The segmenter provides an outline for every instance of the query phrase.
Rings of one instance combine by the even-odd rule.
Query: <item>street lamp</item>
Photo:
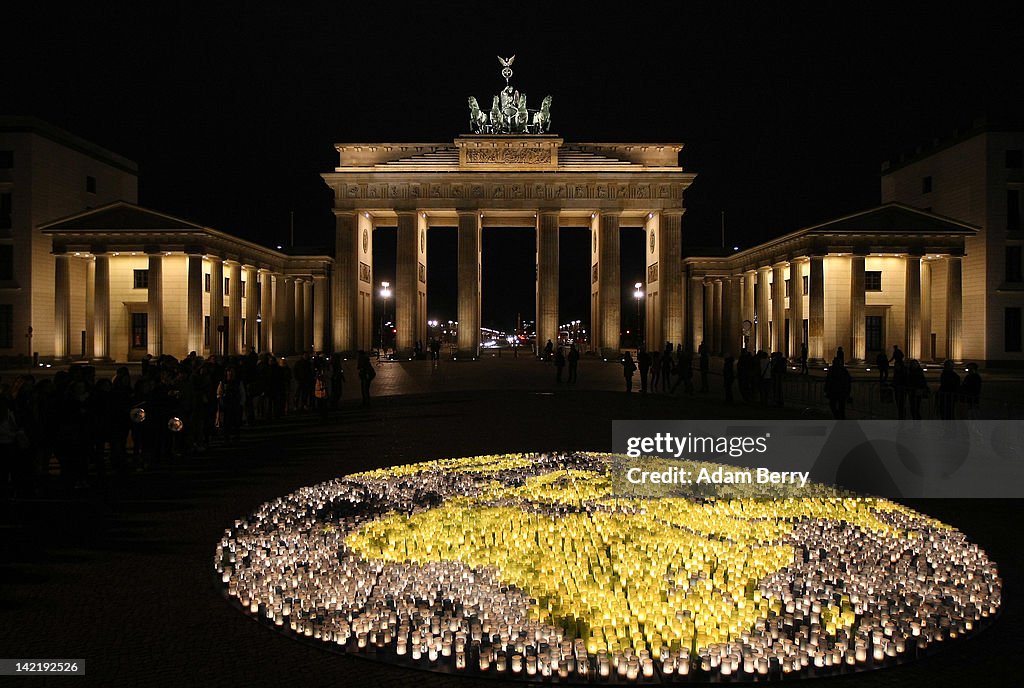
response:
[[[642,343],[640,331],[641,329],[641,322],[640,303],[644,295],[641,282],[636,282],[634,286],[635,288],[634,297],[636,298],[637,316],[636,322],[637,336],[637,340]]]
[[[380,353],[378,357],[378,362],[382,359],[384,352],[384,324],[386,317],[387,301],[391,293],[389,288],[391,284],[387,281],[381,281],[381,287],[380,294],[383,300],[383,310],[381,318],[380,341]]]

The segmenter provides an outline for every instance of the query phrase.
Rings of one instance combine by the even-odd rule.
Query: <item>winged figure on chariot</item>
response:
[[[476,98],[471,96],[467,98],[470,111],[470,131],[475,134],[547,134],[550,130],[550,113],[552,98],[549,94],[544,98],[539,109],[528,109],[526,95],[513,88],[509,82],[512,73],[511,65],[515,59],[515,55],[508,58],[498,57],[499,63],[503,66],[502,75],[506,81],[506,87],[493,97],[490,109],[486,111],[481,109]]]

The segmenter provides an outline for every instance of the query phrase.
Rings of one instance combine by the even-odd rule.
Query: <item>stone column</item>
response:
[[[232,355],[244,353],[242,340],[243,330],[241,321],[243,317],[241,287],[241,265],[236,261],[231,261],[228,265],[229,330],[228,335],[228,350],[224,353]]]
[[[770,352],[771,348],[771,343],[769,339],[769,281],[770,267],[760,267],[757,271],[756,336],[756,344],[755,351],[764,350]]]
[[[702,343],[709,352],[713,351],[714,341],[716,336],[715,317],[715,312],[714,285],[713,281],[705,281],[702,286],[703,294],[703,314],[704,318],[703,331],[703,338],[698,344],[698,348]]]
[[[55,254],[54,309],[54,357],[56,361],[62,362],[71,359],[71,314],[70,291],[70,258],[65,254]]]
[[[357,234],[356,212],[352,211],[335,211],[336,219],[336,250],[332,284],[333,292],[333,322],[332,331],[334,351],[351,354],[361,348],[357,341],[359,265],[359,238]]]
[[[94,294],[95,301],[94,308],[94,358],[99,361],[110,361],[110,256],[102,253],[97,253],[96,260]]]
[[[295,335],[298,319],[296,309],[297,305],[296,288],[297,283],[295,276],[285,275],[283,279],[284,283],[284,309],[285,313],[284,328],[285,330],[283,339],[286,353],[296,353],[296,349],[295,345],[296,341]]]
[[[203,260],[201,255],[195,254],[189,254],[187,258],[187,313],[186,317],[187,337],[187,346],[190,352],[194,351],[201,356],[204,350],[203,327],[204,323],[203,300],[204,283]]]
[[[259,298],[258,275],[257,269],[252,266],[245,266],[244,270],[246,283],[245,300],[245,321],[243,351],[247,354],[250,346],[256,349],[260,348],[257,338],[257,319]]]
[[[86,348],[84,358],[90,361],[94,355],[94,324],[95,302],[94,288],[95,286],[95,261],[90,258],[86,263],[85,307],[86,323],[85,321],[86,341]]]
[[[260,278],[260,294],[259,313],[260,327],[258,349],[261,353],[273,351],[273,327],[275,318],[273,284],[273,274],[268,270],[262,268],[259,272]]]
[[[305,304],[305,296],[304,279],[298,277],[293,280],[294,306],[294,310],[292,333],[293,350],[297,353],[303,353],[305,350],[305,337],[304,333],[306,328],[305,313],[306,309]]]
[[[905,260],[906,264],[905,299],[905,323],[906,346],[905,355],[910,359],[920,359],[921,353],[921,255],[908,255]]]
[[[314,321],[313,314],[314,303],[313,302],[313,283],[310,278],[306,278],[302,281],[303,299],[303,316],[302,339],[302,351],[310,351],[312,347],[312,329]]]
[[[723,311],[723,301],[724,293],[723,279],[719,278],[714,280],[712,284],[713,294],[713,333],[710,344],[712,354],[720,354],[723,349],[723,332],[724,328]]]
[[[684,341],[684,302],[681,258],[682,252],[681,219],[685,210],[681,209],[667,209],[661,212],[659,232],[659,306],[662,322],[662,340],[680,344]],[[651,342],[647,348],[662,346],[664,342]]]
[[[292,346],[292,342],[289,329],[288,314],[293,312],[294,305],[290,285],[286,280],[285,276],[276,272],[273,276],[273,305],[272,348],[275,355],[280,356],[289,353]]]
[[[689,303],[689,336],[687,344],[690,350],[695,352],[704,338],[704,307],[703,278],[698,276],[690,276],[688,281]]]
[[[417,213],[412,210],[398,210],[397,215],[396,275],[394,288],[396,323],[396,357],[408,358],[412,356],[417,336],[418,312],[418,238]]]
[[[786,343],[785,328],[785,263],[779,263],[773,266],[772,301],[772,351],[784,352]]]
[[[746,343],[747,350],[756,349],[756,341],[754,329],[754,324],[756,316],[755,295],[755,285],[757,277],[756,271],[748,271],[744,273],[743,282],[742,314],[741,319],[741,329],[743,320],[748,320],[750,323],[750,328]]]
[[[864,361],[866,357],[866,319],[865,306],[866,302],[865,285],[865,254],[861,252],[855,252],[851,259],[850,267],[851,275],[850,283],[851,287],[850,295],[851,303],[850,316],[851,338],[851,346],[848,361]]]
[[[147,352],[156,358],[163,353],[163,301],[162,254],[158,251],[149,252],[148,261],[147,316]]]
[[[600,346],[602,358],[617,357],[620,351],[621,335],[620,246],[620,212],[600,212],[599,264],[600,280],[600,289],[599,293],[601,324],[600,333],[601,339]]]
[[[312,346],[318,352],[326,351],[325,346],[327,341],[326,330],[329,314],[327,298],[327,277],[323,275],[314,275],[313,280],[313,300],[314,304]]]
[[[479,356],[480,333],[481,285],[481,214],[476,211],[458,211],[458,319],[457,340],[458,356],[463,357],[475,358]]]
[[[932,261],[921,260],[921,346],[920,359],[925,360],[932,360],[931,343],[932,321],[932,282],[931,275]]]
[[[559,213],[555,211],[538,211],[536,230],[536,266],[537,270],[536,287],[536,339],[539,354],[543,349],[549,339],[557,345],[559,329]]]
[[[790,261],[790,357],[799,357],[803,341],[803,293],[802,268],[804,261],[803,257]]]
[[[808,302],[809,308],[808,321],[808,335],[809,359],[819,362],[825,362],[824,321],[824,256],[818,255],[812,255],[809,259],[809,287]]]
[[[962,351],[962,256],[950,256],[946,259],[947,267],[947,300],[946,311],[947,333],[947,358],[956,361],[962,360],[963,356]]]
[[[742,294],[742,277],[736,276],[730,276],[723,281],[723,305],[724,337],[722,345],[722,353],[736,357],[742,346],[741,336],[742,324],[741,298]]]
[[[209,308],[210,326],[209,330],[210,342],[210,356],[220,356],[226,354],[223,344],[225,335],[218,329],[223,325],[224,296],[223,261],[219,256],[210,256],[208,260],[210,267],[210,285]]]

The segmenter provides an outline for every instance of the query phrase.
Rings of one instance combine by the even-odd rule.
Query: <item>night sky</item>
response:
[[[287,244],[292,212],[297,245],[333,248],[332,198],[319,176],[337,163],[333,143],[367,141],[448,141],[467,131],[466,95],[488,102],[504,83],[495,55],[515,55],[513,85],[528,94],[531,108],[546,94],[553,95],[552,131],[570,141],[661,141],[686,143],[681,163],[699,176],[687,194],[683,241],[689,246],[720,244],[721,212],[725,212],[728,244],[746,247],[770,237],[879,203],[879,164],[970,126],[978,116],[1019,121],[1024,113],[1023,12],[982,11],[974,4],[944,13],[934,4],[886,3],[866,10],[863,3],[528,3],[303,3],[300,9],[284,3],[101,3],[4,8],[2,114],[37,116],[139,163],[140,204],[270,245]],[[533,317],[533,231],[494,229],[484,233],[484,323],[510,327],[517,312]],[[429,317],[454,318],[455,230],[439,229],[430,236]],[[562,230],[562,319],[588,319],[587,240]],[[622,282],[631,286],[642,271],[642,233],[624,230]],[[393,230],[383,230],[375,252],[378,281],[393,275]],[[631,303],[623,303],[623,326],[631,326]]]

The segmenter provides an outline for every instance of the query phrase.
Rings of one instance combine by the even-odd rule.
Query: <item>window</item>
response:
[[[1006,352],[1022,352],[1022,332],[1021,307],[1005,307],[1004,324],[1004,348]]]
[[[865,271],[865,291],[872,291],[877,292],[882,291],[881,271]]]
[[[96,193],[96,178],[92,176],[86,176],[86,192],[94,194]]]
[[[230,278],[225,277],[223,287],[223,294],[227,297],[230,293]]]
[[[1024,167],[1024,152],[1020,149],[1005,150],[1005,167],[1009,169],[1019,169]]]
[[[9,304],[0,304],[0,349],[8,349],[13,348],[13,305]]]
[[[9,192],[0,193],[0,229],[8,229],[12,228],[12,194]]]
[[[9,281],[14,279],[13,256],[13,245],[8,244],[0,245],[0,281]]]
[[[210,316],[206,315],[208,316],[204,316],[204,346],[209,348],[210,342]]]
[[[805,295],[809,293],[809,276],[804,275],[806,276],[802,276],[802,293]]]
[[[210,273],[204,273],[204,292],[209,293],[211,289],[211,277]]]
[[[134,289],[148,289],[148,269],[137,269],[133,271],[134,279]]]
[[[0,150],[0,169],[12,169],[14,165],[13,164],[13,151],[9,150]]]
[[[144,312],[131,313],[132,341],[132,349],[147,349],[148,321],[148,314]]]
[[[1007,192],[1007,231],[1019,231],[1021,222],[1020,203],[1020,192],[1016,189],[1009,189]]]
[[[784,296],[788,298],[791,292],[791,283],[792,279],[786,279],[784,283]]]
[[[248,283],[244,280],[240,280],[240,296],[243,298],[247,297],[246,296],[246,285]]]
[[[1019,245],[1010,245],[1006,247],[1005,260],[1005,282],[1021,282],[1024,277],[1022,273],[1022,247]]]
[[[932,176],[929,175],[922,178],[922,193],[930,193],[933,189],[933,185]]]

